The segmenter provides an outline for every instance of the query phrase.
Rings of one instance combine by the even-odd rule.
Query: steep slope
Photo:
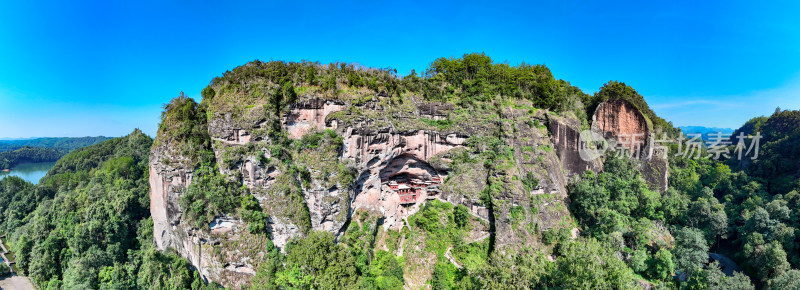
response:
[[[540,246],[541,233],[551,228],[571,230],[575,224],[568,211],[566,186],[572,177],[589,169],[600,170],[601,160],[584,161],[580,157],[580,130],[590,127],[582,104],[588,97],[564,81],[556,81],[544,66],[523,66],[510,68],[483,62],[478,54],[477,70],[454,71],[461,61],[468,67],[477,55],[467,55],[464,60],[437,60],[424,78],[413,75],[398,80],[390,71],[310,63],[252,62],[213,80],[204,91],[201,104],[180,96],[167,106],[150,158],[151,211],[153,216],[156,246],[161,249],[172,248],[192,262],[205,277],[234,288],[246,285],[260,266],[272,244],[283,250],[294,239],[321,230],[341,237],[355,228],[372,228],[371,247],[391,250],[395,255],[428,259],[428,267],[404,266],[415,278],[405,280],[408,287],[423,287],[430,276],[437,256],[444,257],[446,246],[418,246],[432,243],[430,235],[411,234],[389,243],[388,237],[424,226],[413,216],[433,199],[466,207],[472,219],[467,242],[488,243],[488,250],[502,252]],[[648,128],[634,107],[621,111],[614,107],[602,113],[622,122]],[[489,76],[499,69],[516,69],[520,79],[500,79]],[[601,133],[617,132],[605,127],[598,127]],[[213,193],[196,194],[198,186]],[[489,79],[488,83],[473,84],[481,79]],[[218,180],[212,187],[207,180]]]

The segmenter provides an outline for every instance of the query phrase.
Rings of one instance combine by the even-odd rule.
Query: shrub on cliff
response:
[[[330,233],[314,231],[307,238],[293,240],[286,248],[287,253],[284,273],[278,273],[278,284],[285,283],[284,287],[298,287],[303,288],[304,284],[312,288],[325,289],[343,289],[355,286],[359,279],[359,275],[356,265],[355,257],[341,244],[337,244],[334,237]],[[305,276],[311,278],[297,280],[288,278]],[[305,281],[297,285],[293,285],[296,281]]]
[[[194,99],[187,97],[181,92],[180,96],[172,99],[169,103],[164,105],[164,109],[161,115],[161,122],[159,126],[157,144],[161,142],[167,142],[178,149],[185,156],[192,157],[196,162],[198,157],[197,153],[210,146],[210,138],[208,134],[206,107],[206,103],[198,104]]]
[[[195,170],[193,181],[187,190],[180,198],[179,203],[184,210],[184,217],[187,222],[200,229],[206,229],[211,221],[216,217],[226,214],[233,213],[242,205],[242,198],[249,194],[245,187],[238,183],[227,180],[223,175],[219,173],[214,163],[204,162],[199,168]],[[246,210],[251,211],[255,209],[249,206]],[[252,215],[247,215],[255,220],[260,219],[252,216]],[[259,226],[255,226],[254,230],[258,230]]]
[[[602,173],[586,172],[579,181],[569,186],[569,195],[573,202],[572,207],[573,212],[578,219],[592,226],[588,229],[592,232],[607,234],[616,229],[608,224],[601,221],[606,218],[617,216],[624,218],[623,224],[629,225],[638,218],[657,219],[662,219],[663,215],[657,192],[650,191],[638,171],[634,162],[625,158],[611,158],[606,161]]]

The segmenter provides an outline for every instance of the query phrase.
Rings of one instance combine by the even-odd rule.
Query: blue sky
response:
[[[355,1],[341,3],[300,1],[175,1],[0,1],[0,137],[123,135],[138,127],[152,136],[156,130],[162,105],[183,91],[196,98],[213,77],[253,59],[280,60],[347,61],[375,67],[395,67],[402,75],[413,69],[421,71],[437,57],[459,56],[468,52],[485,52],[496,61],[543,63],[549,66],[557,78],[565,79],[590,94],[610,80],[624,81],[638,90],[658,114],[677,125],[737,127],[751,117],[771,114],[778,105],[784,109],[800,109],[800,90],[800,4],[782,0],[759,6],[755,1],[633,1],[610,4],[597,1],[485,2],[399,2]]]

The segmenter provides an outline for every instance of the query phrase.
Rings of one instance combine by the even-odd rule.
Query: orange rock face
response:
[[[642,113],[631,104],[624,100],[618,99],[604,102],[598,106],[593,116],[592,131],[601,132],[608,141],[617,140],[619,146],[626,148],[638,156],[647,156],[647,145],[650,129],[648,129],[647,122]]]
[[[666,155],[654,155],[649,138],[652,129],[648,126],[647,121],[642,113],[626,100],[617,99],[604,102],[598,106],[593,116],[592,131],[602,134],[607,141],[612,144],[610,150],[615,150],[613,147],[630,149],[631,156],[642,161],[641,171],[651,189],[662,191],[666,190],[668,186],[668,164]]]

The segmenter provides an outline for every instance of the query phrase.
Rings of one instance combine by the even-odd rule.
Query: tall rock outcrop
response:
[[[171,119],[171,112],[165,112],[150,158],[151,209],[156,247],[162,250],[171,248],[191,261],[204,277],[232,288],[246,287],[258,268],[269,243],[283,249],[294,238],[303,237],[311,231],[326,231],[341,237],[348,229],[357,211],[380,219],[381,231],[400,231],[409,224],[407,219],[432,199],[466,207],[489,230],[489,246],[499,250],[535,246],[541,231],[553,228],[571,228],[573,224],[568,208],[567,185],[571,179],[587,170],[602,170],[601,160],[583,160],[580,155],[582,129],[589,126],[572,114],[557,115],[544,110],[533,109],[532,102],[522,99],[463,110],[447,103],[431,102],[415,93],[392,97],[363,88],[349,90],[335,97],[315,86],[302,88],[289,105],[275,95],[292,96],[294,91],[256,76],[235,82],[215,80],[204,93],[204,99],[192,115]],[[254,197],[264,214],[266,234],[252,233],[253,221],[247,222],[239,210],[218,214],[206,225],[187,221],[187,191],[198,180],[201,160],[213,160],[214,173]],[[653,130],[642,114],[627,102],[609,101],[598,106],[591,128],[612,139],[630,133],[646,135]],[[656,159],[647,159],[654,182],[667,172]],[[411,279],[408,288],[424,287],[425,280]],[[400,195],[398,183],[413,191],[414,195]],[[181,103],[174,107],[188,108]],[[395,253],[403,255],[402,247]]]
[[[647,158],[652,152],[652,148],[649,143],[648,139],[652,130],[652,126],[645,116],[629,102],[622,99],[614,99],[601,103],[593,114],[592,131],[599,132],[608,140],[612,141],[612,149],[626,149],[630,151],[630,154],[636,157],[643,157]]]
[[[153,147],[150,155],[149,176],[150,190],[150,205],[151,213],[154,223],[154,237],[156,246],[160,249],[171,247],[176,248],[180,252],[184,244],[174,234],[174,226],[180,224],[180,209],[178,205],[178,197],[190,185],[193,171],[189,166],[190,162],[172,150],[164,143]]]
[[[660,147],[656,143],[661,137],[654,130],[651,122],[644,114],[628,101],[621,99],[613,99],[599,104],[593,115],[591,130],[599,133],[611,143],[609,149],[614,150],[614,154],[620,154],[627,155],[642,161],[641,169],[644,177],[652,189],[663,191],[667,189],[668,167],[666,152],[666,148]]]

